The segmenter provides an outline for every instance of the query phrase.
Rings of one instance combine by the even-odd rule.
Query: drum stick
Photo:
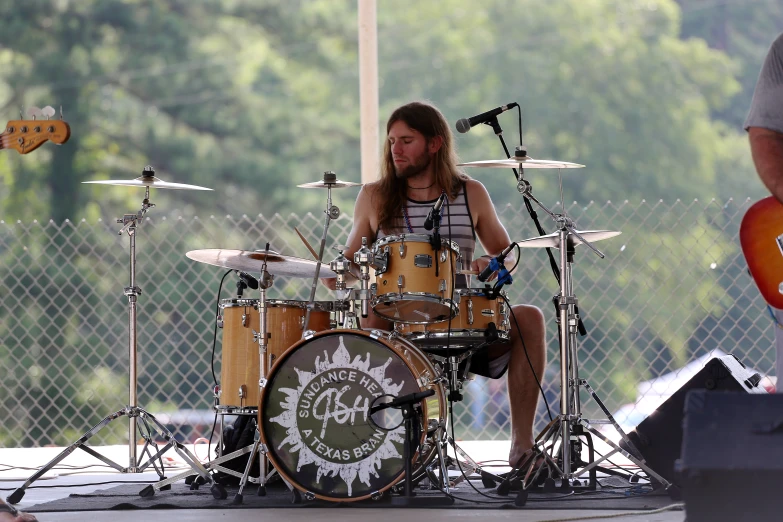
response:
[[[460,273],[464,275],[468,275],[472,276],[480,274],[479,273],[478,271],[470,270],[461,270],[461,272]]]
[[[313,248],[295,226],[294,229],[304,244],[313,256],[314,260],[318,260],[318,256]]]

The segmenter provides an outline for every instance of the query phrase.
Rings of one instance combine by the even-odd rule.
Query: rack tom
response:
[[[448,349],[462,350],[473,348],[487,341],[487,333],[493,323],[498,335],[497,342],[505,342],[509,340],[510,319],[508,307],[504,299],[505,293],[501,292],[496,298],[489,298],[484,288],[456,289],[459,296],[459,314],[451,320],[428,324],[413,324],[397,323],[394,329],[425,352],[436,354],[445,354]]]
[[[219,412],[237,413],[243,410],[254,412],[257,408],[259,397],[260,363],[259,354],[259,343],[252,332],[260,332],[260,316],[258,308],[259,299],[234,299],[221,300],[222,329],[223,329]],[[302,338],[307,301],[267,300],[267,369],[291,346]],[[330,329],[330,318],[331,302],[315,302],[310,317],[308,330],[319,331]]]
[[[434,251],[428,235],[404,234],[384,237],[373,246],[373,265],[375,269],[375,281],[371,288],[371,305],[376,314],[390,321],[414,324],[426,324],[446,320],[457,315],[457,299],[452,300],[453,288],[460,258],[458,244],[442,237],[439,251]]]

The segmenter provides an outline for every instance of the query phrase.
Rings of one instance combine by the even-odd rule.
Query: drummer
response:
[[[455,168],[458,162],[450,129],[446,120],[437,108],[427,103],[413,102],[397,108],[389,118],[379,181],[363,185],[355,204],[353,226],[347,241],[346,257],[352,260],[354,252],[361,247],[362,238],[367,237],[368,245],[386,236],[398,234],[428,234],[423,225],[429,211],[443,192],[448,196],[442,215],[441,234],[458,244],[464,265],[479,272],[512,241],[497,215],[485,186]],[[511,319],[510,343],[494,344],[474,354],[470,366],[470,372],[490,378],[501,378],[508,369],[508,388],[512,428],[509,464],[513,467],[521,467],[529,462],[533,440],[533,426],[540,390],[531,372],[531,365],[540,381],[543,375],[546,359],[544,318],[540,308],[520,304],[511,307],[522,336]],[[393,324],[371,313],[369,317],[362,320],[362,327],[392,331]],[[477,238],[488,255],[472,259]],[[455,282],[457,287],[469,286],[468,277],[463,276]],[[513,252],[504,260],[509,269],[515,262]],[[324,283],[333,288],[335,279],[326,279]]]

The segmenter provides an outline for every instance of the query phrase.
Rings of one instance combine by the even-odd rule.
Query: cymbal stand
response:
[[[81,449],[121,473],[142,473],[151,465],[162,479],[165,478],[161,456],[172,447],[188,465],[206,481],[211,481],[210,476],[195,456],[183,445],[177,441],[172,433],[151,414],[137,405],[137,298],[142,292],[136,284],[136,231],[143,221],[147,211],[156,205],[149,202],[150,190],[147,185],[141,209],[136,214],[126,214],[116,222],[124,226],[117,235],[128,234],[130,246],[129,276],[130,284],[123,290],[129,302],[129,403],[126,407],[108,415],[29,478],[6,499],[11,505],[19,502],[30,485],[77,449]],[[127,415],[129,423],[129,462],[127,467],[118,464],[86,445],[88,440],[114,420]],[[137,458],[137,428],[145,442],[141,452],[149,458],[146,462],[141,463],[141,457]],[[153,438],[153,430],[167,442],[162,448],[158,449],[158,445]],[[152,167],[146,166],[143,176],[154,175]],[[151,447],[156,450],[152,455]]]
[[[519,470],[523,475],[523,489],[518,498],[518,505],[526,500],[526,490],[535,483],[544,468],[548,466],[551,479],[561,479],[561,490],[572,491],[572,486],[578,485],[577,478],[590,471],[590,488],[595,488],[595,471],[599,465],[617,452],[630,460],[667,489],[672,485],[645,464],[644,460],[586,379],[580,378],[578,370],[577,336],[579,320],[577,309],[578,300],[574,294],[572,270],[577,239],[601,258],[606,257],[582,236],[575,228],[574,222],[566,215],[553,213],[532,195],[530,183],[520,176],[517,187],[520,193],[533,201],[555,220],[559,235],[560,263],[560,292],[555,298],[558,314],[560,354],[560,382],[561,388],[560,413],[537,437],[533,448],[537,456],[531,459],[527,469]],[[605,415],[606,419],[590,420],[583,417],[579,393],[581,388],[585,389],[596,402]],[[628,453],[594,427],[601,424],[611,424],[635,454]],[[591,434],[602,440],[611,447],[611,451],[597,460],[593,460]],[[583,462],[580,455],[582,444],[580,437],[586,437],[589,451],[589,462]],[[542,456],[545,464],[535,469],[537,462]],[[559,443],[559,455],[554,452]]]
[[[325,212],[325,221],[317,259],[316,260],[316,267],[306,311],[303,328],[303,338],[309,334],[308,328],[311,312],[314,306],[315,296],[319,279],[321,265],[330,222],[336,219],[340,216],[340,210],[336,205],[332,205],[332,199],[331,195],[332,185],[336,184],[337,180],[336,174],[332,171],[326,171],[323,175],[323,179],[327,192],[327,202]]]

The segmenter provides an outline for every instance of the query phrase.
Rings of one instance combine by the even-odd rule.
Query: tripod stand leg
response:
[[[23,498],[25,490],[34,482],[55,466],[78,448],[97,458],[106,464],[121,472],[126,472],[128,469],[123,467],[88,447],[84,446],[87,441],[112,421],[127,414],[127,409],[123,409],[109,415],[102,420],[71,445],[66,448],[58,455],[30,477],[26,480],[24,484],[7,497],[8,504],[16,504]]]
[[[260,437],[257,430],[256,433],[255,438],[249,458],[239,485],[239,489],[232,502],[233,504],[238,505],[243,503],[243,491],[248,480],[250,471],[254,463],[256,456],[259,453]],[[266,471],[262,470],[262,476]]]

